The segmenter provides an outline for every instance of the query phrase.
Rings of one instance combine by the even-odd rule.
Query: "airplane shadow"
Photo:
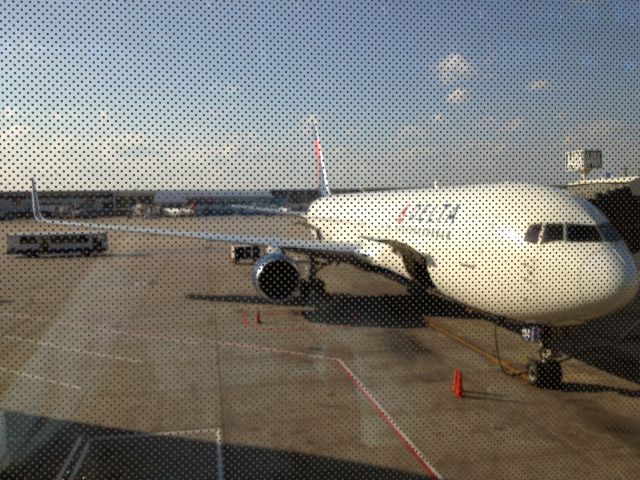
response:
[[[488,321],[519,335],[522,324],[503,319],[468,312],[464,307],[432,295],[399,295],[363,296],[344,294],[330,294],[303,299],[296,299],[278,302],[251,295],[214,295],[188,294],[187,299],[214,302],[226,302],[257,305],[278,305],[311,308],[302,314],[309,322],[337,326],[392,328],[424,328],[427,324],[426,316],[437,316]],[[640,300],[621,311],[576,327],[551,328],[548,346],[612,375],[640,384],[640,326],[633,327],[640,317]],[[594,384],[574,383],[563,383],[558,389],[567,392],[600,392],[609,391],[632,397],[640,396],[639,391]],[[620,340],[621,336],[626,334],[625,338]]]
[[[312,296],[304,300],[300,299],[295,299],[284,301],[272,301],[259,296],[241,295],[208,295],[188,294],[187,299],[214,302],[225,302],[258,305],[275,305],[305,307],[311,308],[311,310],[303,312],[303,316],[311,323],[357,327],[401,328],[424,328],[427,323],[425,316],[469,316],[462,307],[437,297],[404,295],[363,296],[343,294],[332,294]]]
[[[563,382],[557,389],[557,390],[570,393],[576,393],[574,392],[585,393],[614,392],[621,395],[635,398],[636,397],[640,397],[640,390],[635,390],[602,385],[572,382]]]
[[[640,384],[640,331],[636,324],[640,316],[635,303],[621,311],[568,330],[559,329],[558,334],[552,337],[551,345],[561,351],[583,362],[624,379]]]
[[[498,402],[503,403],[521,403],[520,401],[510,398],[504,394],[494,393],[478,391],[474,391],[465,389],[463,396],[465,399],[474,400],[481,400]]]
[[[575,327],[567,327],[551,328],[547,343],[549,347],[605,372],[640,385],[640,302],[638,299],[627,307],[613,314],[605,316]],[[578,383],[563,383],[559,390],[589,392],[614,391],[623,395],[640,396],[640,392],[599,385],[594,385]],[[484,318],[520,336],[521,325],[504,319]]]
[[[293,449],[287,450],[229,442],[216,444],[212,439],[206,440],[189,438],[184,434],[160,434],[113,428],[10,411],[0,411],[3,437],[3,455],[0,459],[0,479],[76,478],[193,479],[232,478],[237,479],[270,478],[278,479],[375,478],[402,480],[425,479],[424,475],[420,475],[395,468],[325,456],[317,453],[299,453]]]

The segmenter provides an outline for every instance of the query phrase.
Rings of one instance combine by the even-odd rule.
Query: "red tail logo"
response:
[[[397,223],[400,224],[402,223],[405,217],[409,206],[407,205],[401,210],[396,220]]]

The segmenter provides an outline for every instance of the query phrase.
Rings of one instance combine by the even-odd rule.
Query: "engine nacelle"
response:
[[[299,291],[301,282],[299,270],[294,260],[287,256],[279,252],[274,252],[263,256],[256,261],[253,268],[252,277],[254,286],[259,293],[268,298],[274,300],[283,300],[291,298]]]

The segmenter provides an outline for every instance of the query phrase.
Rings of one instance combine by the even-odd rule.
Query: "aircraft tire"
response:
[[[562,383],[562,369],[560,363],[556,361],[549,361],[545,362],[535,361],[530,361],[527,367],[527,380],[531,385],[546,389],[556,389]]]

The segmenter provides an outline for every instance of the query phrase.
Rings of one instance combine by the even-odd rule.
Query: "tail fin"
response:
[[[40,206],[38,197],[37,192],[36,178],[35,175],[32,179],[32,210],[34,218],[38,223],[44,221],[40,211]]]
[[[324,161],[323,154],[320,142],[319,134],[317,125],[314,125],[315,131],[315,138],[313,142],[314,148],[314,153],[316,161],[317,173],[319,185],[318,186],[320,197],[327,197],[331,195],[328,178],[326,167]]]

